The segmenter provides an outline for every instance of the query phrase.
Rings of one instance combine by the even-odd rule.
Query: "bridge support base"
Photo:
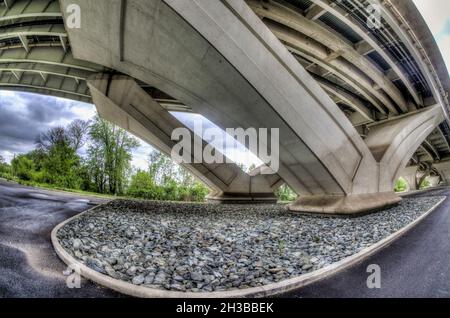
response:
[[[260,193],[262,194],[254,193],[250,194],[234,193],[213,193],[208,196],[207,199],[209,203],[218,204],[277,204],[278,198],[272,193]]]
[[[350,216],[364,214],[377,211],[397,204],[401,201],[401,198],[393,192],[385,192],[387,193],[366,194],[342,196],[323,195],[319,196],[303,196],[289,206],[289,210],[296,212],[315,213],[329,215],[345,215]]]

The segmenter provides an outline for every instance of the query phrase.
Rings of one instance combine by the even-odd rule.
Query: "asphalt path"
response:
[[[0,180],[0,297],[18,298],[90,298],[119,297],[119,294],[83,279],[82,278],[80,288],[68,288],[66,283],[67,277],[62,274],[67,268],[55,253],[50,239],[51,231],[56,225],[77,214],[105,201],[106,200],[59,192],[42,190],[18,185]]]

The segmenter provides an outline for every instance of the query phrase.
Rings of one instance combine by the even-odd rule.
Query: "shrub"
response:
[[[288,202],[293,201],[297,198],[297,194],[288,186],[284,184],[279,188],[277,189],[275,193],[279,200],[282,201]]]
[[[188,201],[203,202],[205,199],[209,191],[204,185],[196,182],[191,186],[179,185],[176,180],[169,177],[166,179],[164,185],[156,185],[152,176],[149,172],[138,170],[131,178],[130,185],[127,192],[127,195],[132,197],[153,200],[178,201]]]
[[[429,188],[431,185],[431,184],[428,178],[425,178],[420,185],[419,190],[420,188],[420,190]]]
[[[408,189],[408,185],[405,179],[401,178],[396,182],[394,189],[395,192],[404,192]]]
[[[32,181],[33,179],[33,174],[35,173],[34,162],[30,159],[24,155],[20,155],[18,156],[12,160],[12,169],[13,175],[14,175],[20,179],[27,181]]]

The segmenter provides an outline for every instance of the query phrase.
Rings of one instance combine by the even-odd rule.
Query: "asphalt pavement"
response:
[[[18,185],[0,180],[0,297],[41,298],[90,298],[119,297],[119,294],[83,279],[79,289],[71,289],[66,286],[67,277],[62,274],[67,268],[54,252],[50,237],[52,229],[58,224],[75,215],[105,201],[106,200],[65,193],[42,190]]]

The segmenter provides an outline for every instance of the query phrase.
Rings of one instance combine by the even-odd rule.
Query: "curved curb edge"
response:
[[[59,224],[52,230],[51,237],[52,243],[57,254],[64,263],[68,265],[74,265],[80,268],[80,274],[85,278],[103,286],[124,294],[131,296],[143,298],[251,298],[266,297],[273,296],[292,291],[331,276],[354,265],[359,263],[392,243],[413,228],[423,220],[445,201],[448,197],[445,197],[414,221],[403,228],[380,241],[361,251],[340,261],[313,272],[268,285],[258,287],[226,291],[210,292],[180,292],[155,289],[134,285],[124,281],[118,280],[93,270],[74,258],[68,253],[64,249],[59,243],[57,236],[57,231],[68,223],[95,209],[104,204],[95,207],[79,214]]]

